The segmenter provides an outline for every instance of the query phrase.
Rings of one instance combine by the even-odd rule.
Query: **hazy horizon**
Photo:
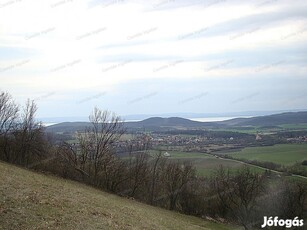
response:
[[[269,111],[243,111],[239,112],[217,113],[173,113],[151,114],[131,114],[125,115],[117,114],[121,119],[126,122],[135,121],[139,121],[154,117],[170,118],[171,117],[179,117],[196,121],[207,122],[223,121],[235,118],[247,118],[259,116],[263,116],[291,112],[300,112],[307,111],[306,109],[302,109],[298,110],[291,110]],[[47,124],[54,124],[64,122],[85,122],[89,121],[89,116],[67,116],[65,117],[38,117],[37,120]]]
[[[19,104],[23,104],[27,98],[34,99],[39,107],[37,117],[87,117],[95,106],[112,111],[122,116],[141,114],[201,113],[214,113],[221,114],[248,111],[283,111],[304,110],[307,106],[307,69],[306,65],[307,37],[307,2],[300,0],[295,1],[275,0],[239,1],[215,0],[211,1],[183,0],[170,1],[166,0],[157,1],[95,0],[50,0],[44,1],[28,0],[26,1],[7,1],[0,4],[0,66],[1,90],[9,92]]]

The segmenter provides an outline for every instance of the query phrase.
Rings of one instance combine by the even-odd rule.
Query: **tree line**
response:
[[[286,219],[298,217],[302,218],[306,217],[306,185],[298,182],[291,182],[268,171],[261,174],[253,172],[247,167],[241,168],[235,172],[231,172],[221,166],[211,177],[198,177],[195,167],[191,162],[166,158],[161,151],[152,155],[149,150],[150,140],[144,136],[144,140],[137,145],[127,144],[126,148],[128,153],[126,157],[119,157],[116,153],[116,145],[125,131],[123,124],[117,115],[108,111],[95,108],[89,118],[91,125],[85,130],[77,134],[77,145],[66,142],[59,144],[53,144],[41,123],[37,122],[35,116],[37,107],[34,101],[29,100],[21,107],[15,103],[11,95],[5,92],[0,92],[0,160],[19,165],[24,167],[52,173],[59,176],[91,185],[106,191],[153,205],[187,214],[217,221],[231,222],[241,224],[245,229],[260,228],[264,216],[276,216]]]

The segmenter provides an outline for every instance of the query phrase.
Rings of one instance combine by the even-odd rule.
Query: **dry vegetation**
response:
[[[241,229],[237,227],[215,223],[198,218],[184,215],[159,208],[150,206],[142,203],[113,195],[80,183],[30,171],[5,163],[0,162],[0,229]]]

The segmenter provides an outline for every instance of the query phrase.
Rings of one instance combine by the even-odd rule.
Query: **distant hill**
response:
[[[155,117],[151,117],[142,121],[128,122],[123,123],[128,130],[142,130],[144,129],[154,131],[160,131],[173,129],[184,128],[210,128],[224,126],[213,122],[203,122],[193,121],[188,119],[176,117],[167,118]],[[45,129],[49,132],[69,132],[84,131],[86,127],[92,125],[88,122],[65,122],[49,126]]]
[[[289,113],[284,113],[265,116],[261,116],[248,118],[237,118],[225,121],[219,122],[219,124],[234,126],[275,126],[285,124],[292,124],[307,123],[307,112],[287,112]]]
[[[197,126],[201,125],[201,122],[193,121],[188,119],[177,117],[164,118],[158,117],[152,117],[139,122],[138,123],[138,124],[143,125],[162,126]]]
[[[86,127],[90,126],[90,123],[88,122],[62,122],[62,123],[51,125],[46,128],[47,131],[50,132],[68,132],[70,133],[78,131],[84,131]]]
[[[307,112],[287,112],[289,113],[284,113],[265,116],[261,116],[248,118],[237,118],[224,121],[216,122],[205,122],[193,121],[188,119],[177,117],[164,118],[158,117],[154,117],[146,119],[141,121],[129,122],[125,122],[124,124],[127,129],[131,131],[136,130],[164,131],[168,130],[185,129],[202,129],[219,128],[235,126],[237,127],[254,126],[270,127],[285,124],[292,124],[307,123]],[[84,131],[86,127],[90,126],[90,122],[65,122],[57,124],[46,127],[48,132],[67,132]]]
[[[164,118],[158,117],[153,117],[137,122],[127,122],[125,123],[126,127],[131,128],[151,128],[155,127],[166,128],[196,128],[205,127],[222,126],[212,122],[203,122],[193,121],[188,119],[177,117]]]
[[[0,229],[73,229],[77,230],[90,229],[189,229],[218,229],[223,230],[230,229],[238,229],[238,226],[229,225],[211,222],[195,217],[185,215],[159,208],[147,205],[142,203],[113,195],[80,183],[23,169],[0,161]]]

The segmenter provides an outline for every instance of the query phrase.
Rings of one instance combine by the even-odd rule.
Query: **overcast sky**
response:
[[[27,98],[35,99],[39,107],[38,117],[87,116],[94,106],[113,111],[121,115],[134,114],[150,114],[183,112],[202,113],[217,113],[243,111],[307,109],[307,0],[265,0],[249,1],[211,0],[207,1],[185,0],[162,0],[156,1],[94,0],[0,0],[0,90],[7,91],[12,94],[18,103],[23,104]]]

